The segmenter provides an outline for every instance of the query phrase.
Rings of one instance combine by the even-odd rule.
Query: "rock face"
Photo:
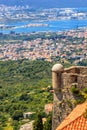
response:
[[[75,66],[71,67],[67,69],[63,69],[65,68],[60,64],[55,64],[52,69],[52,80],[54,92],[53,111],[52,128],[52,130],[56,130],[56,129],[58,126],[63,120],[73,109],[76,105],[76,101],[79,97],[80,96],[75,96],[71,91],[72,86],[74,86],[79,90],[83,89],[87,87],[87,67]]]

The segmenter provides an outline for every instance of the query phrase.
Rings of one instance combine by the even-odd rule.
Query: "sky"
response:
[[[78,7],[76,8],[81,7],[87,7],[87,0],[0,0],[0,4],[13,5],[29,5],[33,7],[40,8],[56,8],[56,7],[60,8],[64,8],[68,7],[69,8],[73,8]]]

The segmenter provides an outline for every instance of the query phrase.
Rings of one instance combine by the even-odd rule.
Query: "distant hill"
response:
[[[71,8],[74,7],[72,8],[76,7],[78,8],[79,7],[86,7],[87,3],[87,0],[54,0],[56,1],[52,0],[40,0],[42,1],[36,0],[0,0],[0,4],[11,5],[30,5],[30,6],[38,8],[38,7],[41,8],[56,8],[54,7],[63,8],[69,7]]]

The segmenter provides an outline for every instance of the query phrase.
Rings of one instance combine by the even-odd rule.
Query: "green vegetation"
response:
[[[43,130],[43,125],[42,118],[40,112],[39,114],[38,112],[37,117],[33,124],[33,130]]]
[[[74,97],[76,100],[75,104],[83,103],[83,102],[87,100],[87,88],[79,89],[76,84],[74,85],[72,85],[71,90],[72,94],[73,92]]]
[[[13,114],[12,116],[13,120],[17,120],[18,121],[23,118],[23,114],[22,111],[18,110],[16,110]]]
[[[87,118],[87,108],[84,113],[84,117]]]
[[[87,66],[87,60],[83,60],[79,62],[78,65],[81,66]]]
[[[79,89],[78,89],[76,84],[74,85],[72,85],[71,90],[72,93],[75,94],[79,94]]]
[[[51,69],[54,63],[40,60],[33,61],[23,60],[19,60],[17,61],[0,61],[0,130],[19,130],[20,126],[25,123],[26,123],[26,119],[24,122],[23,119],[23,114],[26,112],[35,112],[35,115],[28,118],[27,117],[28,121],[33,120],[36,118],[36,114],[39,110],[41,112],[41,116],[42,114],[44,118],[45,117],[47,116],[44,114],[44,108],[45,104],[50,103],[52,103],[53,99],[53,94],[49,91],[52,89],[52,85],[51,78],[52,80],[51,73]],[[79,103],[83,102],[83,101],[87,100],[87,90],[85,87],[83,90],[79,90],[75,84],[71,89],[72,92],[76,98],[76,102]],[[49,117],[44,125],[43,129],[46,130],[51,130],[50,125],[51,127],[51,117]],[[70,108],[72,107],[71,102],[69,101],[67,101]],[[71,65],[67,63],[63,63],[63,65],[68,66],[70,66]],[[48,127],[49,125],[49,129]]]
[[[67,102],[68,106],[72,109],[72,104],[71,100],[68,99]]]
[[[44,124],[44,130],[52,130],[52,114],[50,113],[47,118],[46,122]]]
[[[43,33],[41,32],[42,33],[38,32],[40,33],[35,33],[31,34],[33,33],[29,34],[23,34],[19,35],[21,34],[17,34],[11,33],[10,35],[8,34],[1,34],[0,37],[0,41],[4,41],[5,42],[9,40],[10,40],[14,41],[12,40],[17,41],[17,40],[20,41],[20,40],[23,41],[27,41],[34,40],[38,38],[45,39],[51,39],[56,40],[58,38],[68,38],[68,39],[70,38],[66,36],[62,36],[60,33],[60,35],[55,32],[51,32],[53,33],[49,32],[49,34],[44,32]],[[72,38],[71,36],[71,38],[70,41]]]
[[[19,60],[17,61],[0,61],[0,129],[7,130],[18,130],[20,125],[22,124],[23,114],[25,112],[33,112],[38,113],[36,112],[41,111],[41,113],[44,113],[44,105],[53,101],[53,94],[48,90],[52,89],[51,76],[51,70],[53,63],[42,61],[36,60],[38,61]],[[31,120],[35,118],[37,116],[32,116]]]
[[[52,128],[52,113],[49,113],[49,115],[45,115],[46,119],[46,121],[44,123],[43,120],[42,116],[39,112],[37,115],[37,117],[34,122],[33,125],[33,130],[51,130]]]

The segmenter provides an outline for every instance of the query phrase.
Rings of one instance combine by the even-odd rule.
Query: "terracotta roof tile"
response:
[[[84,113],[86,108],[87,108],[87,102],[84,103],[79,105],[77,105],[77,106],[69,115],[66,119],[65,117],[65,119],[56,130],[87,130],[87,118],[84,118],[83,113]]]

